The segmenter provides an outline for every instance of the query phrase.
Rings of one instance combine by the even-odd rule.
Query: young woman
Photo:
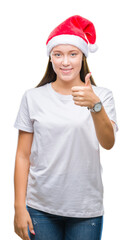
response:
[[[103,224],[104,207],[103,206],[103,187],[101,175],[100,153],[99,144],[106,149],[111,149],[115,142],[115,135],[118,130],[114,100],[112,91],[106,88],[96,86],[87,63],[88,52],[92,52],[96,50],[96,33],[93,23],[80,16],[76,15],[67,19],[53,30],[49,36],[46,43],[49,60],[45,75],[39,84],[34,88],[26,90],[22,98],[19,111],[14,125],[19,131],[16,155],[14,178],[15,194],[15,205],[14,228],[16,233],[24,240],[97,240],[101,239]]]

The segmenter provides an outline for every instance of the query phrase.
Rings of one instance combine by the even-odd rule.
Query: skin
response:
[[[50,55],[51,57],[52,66],[57,75],[57,77],[56,81],[52,83],[53,88],[62,93],[63,94],[72,94],[72,89],[71,91],[72,86],[82,86],[86,85],[81,81],[79,74],[81,69],[82,64],[82,60],[83,54],[77,47],[70,45],[59,45],[55,47],[52,50]],[[67,69],[72,68],[72,72],[67,74],[62,72],[61,69],[62,68],[63,68]]]
[[[87,74],[85,78],[85,83],[82,82],[80,78],[79,73],[81,69],[82,59],[83,54],[79,49],[71,45],[60,45],[53,48],[51,52],[51,60],[54,70],[57,75],[57,79],[52,85],[54,89],[62,94],[66,95],[72,94],[74,103],[82,107],[87,107],[92,108],[100,99],[95,94],[92,88],[90,81],[90,74]],[[14,230],[18,236],[25,240],[30,240],[28,234],[27,227],[29,227],[30,232],[34,231],[32,221],[28,212],[26,208],[26,193],[28,177],[30,162],[29,157],[31,152],[31,148],[33,139],[33,133],[29,133],[24,131],[19,130],[17,149],[16,154],[14,176],[14,183],[15,197],[14,206],[15,210],[14,221]],[[93,120],[96,132],[97,137],[102,147],[106,149],[110,149],[113,147],[115,139],[114,136],[114,122],[109,119],[103,107],[99,113],[91,113]],[[73,68],[72,72],[68,73],[63,73],[60,69],[61,67],[66,68]],[[59,54],[61,55],[55,55],[55,50],[60,51]]]
[[[62,44],[55,46],[51,51],[50,55],[53,68],[57,75],[56,81],[52,83],[52,87],[57,91],[62,94],[70,94],[73,96],[73,100],[76,105],[92,108],[93,108],[94,104],[100,101],[99,97],[94,93],[90,80],[90,77],[91,73],[87,74],[85,78],[85,83],[82,82],[80,78],[80,72],[82,64],[82,60],[83,54],[80,49],[72,45],[66,44]],[[96,113],[92,112],[91,111],[91,116],[92,116],[95,128],[97,137],[99,142],[102,147],[108,150],[112,148],[114,144],[115,140],[115,125],[113,121],[109,119],[108,115],[107,115],[103,106],[102,107],[101,111]],[[68,69],[72,68],[71,72],[66,74],[61,71],[62,68]]]
[[[14,205],[15,214],[14,217],[14,230],[17,235],[24,240],[30,240],[27,228],[29,224],[29,226],[30,232],[34,231],[32,221],[28,212],[26,208],[26,193],[28,177],[29,168],[30,164],[29,157],[30,155],[33,138],[33,133],[29,133],[24,131],[19,130],[18,139],[15,162],[14,179],[14,193],[15,191],[14,200],[15,198]]]

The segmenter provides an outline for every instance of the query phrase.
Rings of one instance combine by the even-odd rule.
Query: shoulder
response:
[[[49,83],[47,83],[44,85],[36,88],[34,87],[35,88],[30,88],[26,90],[24,94],[25,94],[27,98],[34,98],[35,96],[35,98],[42,95],[43,94],[44,95],[47,91],[47,84]]]

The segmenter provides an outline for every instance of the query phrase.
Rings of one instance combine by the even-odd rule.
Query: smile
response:
[[[67,74],[68,73],[69,73],[73,70],[71,69],[61,69],[62,72]]]

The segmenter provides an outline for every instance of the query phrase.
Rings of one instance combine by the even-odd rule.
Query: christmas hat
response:
[[[54,47],[60,44],[70,44],[75,46],[81,50],[85,55],[87,58],[88,54],[88,50],[90,52],[95,52],[98,48],[96,44],[95,45],[96,37],[96,33],[95,28],[92,22],[78,15],[74,15],[67,19],[55,28],[50,34],[46,42],[47,50],[47,54],[49,57],[51,49]]]

